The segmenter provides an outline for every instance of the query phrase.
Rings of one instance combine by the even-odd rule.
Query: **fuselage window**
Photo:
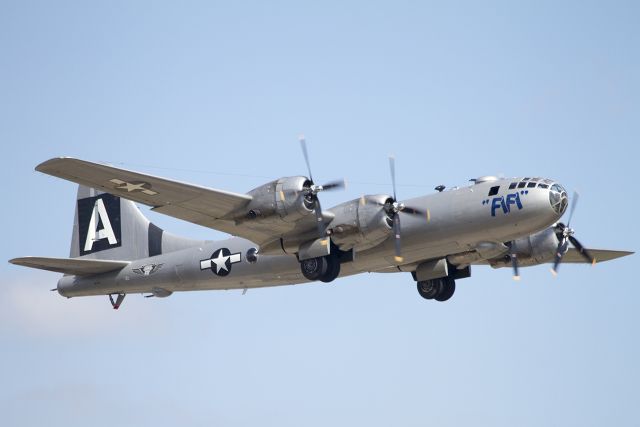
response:
[[[498,186],[493,186],[495,187],[491,187],[489,191],[488,196],[493,196],[497,194],[499,190],[500,187]]]
[[[534,188],[536,187],[536,183],[534,182],[529,182],[527,186],[529,188]]]
[[[526,184],[526,182],[521,182],[518,184],[518,188],[524,188]]]
[[[509,189],[513,189],[516,188],[517,184],[518,183],[514,182],[510,184]]]

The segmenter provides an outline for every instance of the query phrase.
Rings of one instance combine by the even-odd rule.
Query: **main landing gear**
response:
[[[417,288],[420,295],[426,299],[434,299],[437,301],[443,302],[449,300],[455,292],[455,279],[452,277],[444,277],[442,278],[434,279],[417,282]]]
[[[300,262],[301,272],[306,279],[313,281],[319,280],[323,282],[330,282],[337,278],[340,272],[340,260],[336,254],[329,254],[331,255],[307,259]]]

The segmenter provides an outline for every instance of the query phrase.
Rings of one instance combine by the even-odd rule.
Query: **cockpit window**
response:
[[[495,187],[491,187],[489,191],[488,196],[493,196],[497,194],[499,190],[500,187],[498,186],[493,186]]]
[[[530,182],[527,184],[527,188],[534,188],[536,187],[536,183],[534,182]]]
[[[528,181],[531,179],[528,177],[526,177],[522,180],[524,181]]]
[[[512,182],[509,186],[509,189],[513,189],[516,188],[517,184],[516,182]]]
[[[521,182],[518,184],[518,188],[524,188],[526,186],[526,182]]]
[[[538,188],[541,188],[545,189],[549,188],[549,185],[541,183],[539,185],[538,183]]]

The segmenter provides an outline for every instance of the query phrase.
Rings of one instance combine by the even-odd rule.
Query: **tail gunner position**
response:
[[[447,190],[442,186],[436,187],[436,193],[404,201],[396,199],[394,159],[390,159],[393,195],[366,195],[325,210],[320,207],[319,192],[344,188],[343,180],[316,186],[311,175],[305,141],[301,141],[309,176],[283,177],[242,194],[193,185],[72,158],[55,158],[38,165],[35,170],[79,184],[70,258],[23,257],[10,260],[15,264],[63,273],[56,290],[64,297],[108,295],[114,308],[118,309],[127,293],[143,293],[147,296],[166,297],[177,291],[243,289],[294,284],[312,281],[330,282],[339,277],[367,272],[410,272],[422,298],[446,301],[454,294],[456,280],[471,277],[471,265],[489,265],[495,268],[512,267],[514,279],[519,279],[519,267],[549,263],[555,275],[561,263],[595,263],[633,254],[625,251],[586,249],[575,237],[569,225],[577,202],[577,193],[572,199],[567,223],[558,222],[570,205],[566,190],[553,180],[538,178],[498,179],[494,177],[477,178],[467,187]],[[228,233],[234,237],[221,241],[190,240],[167,233],[146,219],[133,202],[150,206],[153,211]]]

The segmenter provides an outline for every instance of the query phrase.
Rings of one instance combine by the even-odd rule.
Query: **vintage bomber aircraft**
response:
[[[108,295],[114,309],[118,309],[127,293],[144,293],[148,296],[166,297],[178,291],[243,289],[294,284],[309,281],[330,282],[339,277],[366,272],[411,272],[421,297],[445,302],[455,293],[455,280],[471,277],[470,265],[487,264],[495,268],[512,267],[515,280],[519,278],[518,268],[551,262],[554,275],[561,261],[571,263],[604,261],[628,255],[633,252],[586,249],[575,237],[569,225],[577,199],[575,194],[567,224],[558,222],[568,207],[568,194],[561,185],[549,179],[533,178],[500,179],[488,176],[475,179],[470,186],[448,190],[438,185],[436,193],[400,202],[396,197],[394,159],[390,159],[393,195],[367,195],[323,211],[318,196],[320,192],[344,187],[343,180],[316,186],[311,175],[306,145],[302,139],[302,149],[310,176],[283,177],[243,194],[202,187],[72,158],[54,158],[37,166],[35,170],[79,184],[70,258],[23,257],[10,260],[14,264],[64,273],[56,289],[64,297]],[[199,241],[179,237],[165,232],[144,217],[134,202],[151,206],[154,211],[236,236],[222,241]]]

